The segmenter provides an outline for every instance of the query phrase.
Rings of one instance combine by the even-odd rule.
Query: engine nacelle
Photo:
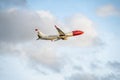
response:
[[[76,31],[72,31],[74,37],[75,36],[80,35],[84,33],[85,32],[78,30],[74,30]]]

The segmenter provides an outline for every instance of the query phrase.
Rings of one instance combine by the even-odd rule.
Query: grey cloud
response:
[[[93,38],[94,43],[93,41],[93,44],[95,46],[99,46],[97,45],[101,46],[101,47],[106,45],[106,44],[100,37],[97,37]]]
[[[117,75],[112,73],[110,74],[109,74],[105,76],[100,78],[100,80],[120,80],[120,75]]]
[[[31,59],[30,57],[30,61],[29,64],[30,62],[29,67],[33,69],[37,72],[39,72],[45,75],[50,75],[52,73],[60,73],[61,70],[63,66],[62,66],[60,62],[58,62],[52,65],[49,65],[40,61],[39,62],[34,59]]]
[[[96,79],[98,78],[93,75],[89,74],[85,73],[87,74],[83,73],[79,74],[80,73],[75,73],[77,74],[74,74],[69,78],[66,80],[98,80]]]
[[[74,66],[74,69],[80,71],[82,71],[84,69],[80,66]]]
[[[116,74],[119,73],[120,73],[120,62],[117,61],[111,62],[110,61],[106,64],[113,70],[115,70]]]
[[[93,63],[92,62],[90,66],[92,70],[95,70],[99,68],[98,64]]]
[[[34,31],[31,29],[35,29],[32,27],[35,26],[35,22],[31,22],[37,19],[38,20],[39,20],[36,16],[31,14],[32,13],[26,12],[20,12],[16,10],[12,10],[14,11],[1,11],[0,14],[0,37],[1,35],[0,41],[5,41],[10,42],[8,41],[12,42],[10,41],[14,42],[17,41],[26,40],[32,38],[33,35],[34,34],[30,33]],[[36,17],[33,17],[34,16]]]
[[[51,45],[48,45],[51,43],[46,42],[48,43],[44,43],[44,45],[38,47],[42,47],[39,49],[40,48],[36,48],[36,50],[32,50],[28,49],[26,52],[30,59],[31,66],[32,65],[34,66],[31,67],[34,67],[39,70],[48,73],[39,67],[43,67],[51,71],[52,72],[57,72],[57,73],[61,71],[61,70],[64,65],[64,60],[63,62],[64,58],[63,60],[64,57],[58,56],[58,51],[57,53],[55,44]],[[34,62],[36,64],[34,65],[33,64]],[[32,60],[33,63],[31,63]]]
[[[55,53],[51,53],[49,50],[49,53],[44,53],[46,52],[42,53],[39,53],[39,55],[36,55],[36,53],[33,54],[39,57],[36,57],[32,55],[28,58],[30,58],[30,62],[29,62],[32,68],[36,70],[37,72],[37,70],[46,74],[49,74],[49,72],[49,70],[51,74],[52,71],[52,73],[56,72],[54,73],[60,73],[61,70],[64,65],[63,66],[64,61],[63,63],[62,60],[54,54],[57,54]],[[46,71],[47,69],[48,71]]]
[[[56,46],[53,42],[52,46],[50,41],[50,43],[48,42],[44,42],[43,40],[44,44],[39,44],[38,46],[38,43],[31,41],[32,44],[27,45],[26,43],[23,45],[16,44],[6,43],[1,43],[0,46],[0,55],[4,54],[2,55],[6,54],[4,53],[11,55],[15,55],[23,57],[26,59],[30,59],[28,61],[29,66],[33,69],[35,69],[35,70],[43,73],[48,74],[52,72],[53,72],[57,73],[61,71],[61,70],[64,65],[64,61],[63,61],[64,59],[60,56],[58,56],[58,54],[56,50]]]
[[[41,27],[40,28],[40,30],[44,32],[47,32],[49,34],[50,31],[52,33],[54,29],[53,27],[56,21],[56,20],[53,19],[53,17],[48,17],[52,15],[51,14],[47,12],[46,11],[46,15],[42,14],[38,14],[35,12],[30,11],[26,10],[22,10],[11,8],[11,9],[0,11],[0,37],[1,35],[0,41],[12,42],[16,42],[20,41],[19,42],[27,40],[31,40],[35,37],[36,37],[34,29],[37,28]],[[47,18],[43,19],[45,18],[41,15],[44,15],[46,17],[47,15]],[[52,28],[48,28],[48,26],[50,27]]]
[[[0,0],[0,8],[4,8],[15,7],[13,6],[18,7],[25,7],[27,4],[27,0]]]
[[[80,73],[76,73],[78,74],[74,74],[70,77],[65,80],[120,80],[120,75],[118,74],[119,75],[113,74],[113,73],[102,76],[97,75],[93,74],[81,73],[83,74]]]

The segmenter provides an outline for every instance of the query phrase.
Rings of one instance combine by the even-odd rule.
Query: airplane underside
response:
[[[56,41],[61,39],[62,40],[67,40],[67,37],[65,36],[56,36],[58,37],[54,36],[43,36],[45,37],[40,37],[36,40],[42,39],[40,40],[47,40]]]

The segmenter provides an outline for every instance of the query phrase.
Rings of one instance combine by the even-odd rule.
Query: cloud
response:
[[[118,80],[120,79],[119,75],[120,77],[120,75],[115,73],[111,73],[105,74],[104,73],[100,71],[100,73],[103,73],[104,74],[103,76],[97,75],[95,72],[94,74],[92,73],[82,71],[76,72],[75,72],[72,74],[68,76],[66,76],[62,72],[56,73],[57,72],[52,72],[50,69],[45,66],[41,65],[43,66],[39,65],[37,70],[33,69],[36,67],[32,68],[31,69],[30,65],[28,65],[28,61],[26,60],[27,59],[20,56],[6,55],[0,55],[0,77],[1,75],[0,79],[3,80],[12,80],[10,79],[14,80],[18,79],[18,80],[20,79],[25,80],[27,79],[32,80],[36,79],[34,80],[50,80],[48,79],[56,80],[58,78],[59,78],[58,80]],[[67,75],[69,73],[71,73],[71,69],[69,69],[67,74],[65,71],[64,71],[66,74]],[[107,67],[109,66],[105,66],[104,69],[105,71],[106,69],[106,67],[109,68]],[[36,65],[35,61],[33,65],[36,66]],[[69,65],[68,69],[70,67]]]
[[[32,40],[35,36],[34,29],[39,26],[41,31],[46,32],[50,33],[49,32],[51,31],[52,33],[52,29],[54,22],[55,24],[55,21],[53,17],[50,16],[53,16],[48,12],[46,10],[46,15],[48,14],[47,18],[45,18],[44,20],[43,15],[40,14],[44,11],[40,12],[39,13],[39,14],[35,12],[25,10],[21,10],[13,8],[11,8],[11,9],[3,11],[0,11],[0,34],[1,38],[0,41],[14,42],[18,42],[19,40],[19,42],[27,40]],[[51,28],[47,28],[49,27],[51,26]],[[49,15],[50,17],[48,17]]]
[[[107,64],[110,68],[116,72],[117,73],[115,74],[120,73],[120,62],[114,61],[115,62],[110,62],[110,60]]]
[[[119,80],[119,74],[116,74],[117,69],[116,67],[118,66],[114,67],[114,63],[110,62],[110,66],[109,63],[107,65],[99,61],[97,61],[99,56],[98,53],[96,54],[91,51],[91,49],[86,49],[88,48],[83,49],[83,48],[78,51],[73,52],[68,49],[70,52],[67,51],[66,48],[63,47],[63,53],[60,49],[59,51],[59,47],[61,50],[61,47],[60,47],[54,43],[43,41],[30,41],[28,42],[23,44],[19,43],[15,44],[2,43],[0,49],[2,49],[2,53],[4,54],[0,54],[1,59],[2,59],[0,63],[1,66],[0,69],[4,70],[1,72],[2,76],[3,80],[7,78],[4,76],[8,76],[12,75],[10,79],[14,78],[17,79],[20,77],[24,80],[24,79],[28,79],[31,80],[30,77],[26,77],[31,75],[32,79],[41,79],[46,80],[51,79],[56,80],[56,77],[54,76],[58,76],[61,80],[99,80],[114,79]],[[7,52],[8,53],[7,57],[1,55],[3,55]],[[111,74],[110,75],[111,69],[113,69],[113,73]],[[9,67],[5,67],[3,66],[6,65],[10,66]],[[119,64],[119,62],[115,62],[115,63]],[[113,68],[115,68],[116,68],[115,72]],[[7,60],[6,61],[6,62],[3,61]],[[12,73],[9,72],[13,71],[12,72]],[[24,75],[23,75],[23,71],[24,73]],[[25,75],[27,76],[24,77],[24,76]],[[45,44],[40,44],[43,43]],[[15,69],[12,68],[14,67]],[[119,71],[119,66],[118,69]],[[5,70],[8,69],[7,71]],[[12,59],[11,57],[12,55]],[[106,68],[107,66],[107,70]],[[102,74],[101,72],[102,70]],[[8,71],[8,75],[7,73]],[[16,57],[13,57],[14,56]],[[13,64],[15,65],[12,65]],[[20,70],[17,70],[18,69]],[[17,76],[14,76],[15,75]]]
[[[71,30],[77,30],[78,29],[84,31],[84,34],[79,37],[76,37],[72,40],[75,45],[81,46],[96,45],[97,45],[102,42],[98,36],[97,32],[95,31],[97,31],[95,27],[95,23],[87,17],[84,15],[80,14],[76,14],[72,16],[67,18],[66,20],[66,24],[67,28],[69,28]]]
[[[119,80],[120,79],[119,75],[120,77],[119,73],[118,75],[114,74],[111,73],[111,74],[105,76],[100,78],[102,80]]]
[[[25,7],[27,5],[27,1],[25,0],[0,0],[0,8],[3,9],[13,7]]]
[[[34,46],[34,49],[33,49],[26,48],[25,52],[26,50],[26,55],[30,57],[28,58],[32,59],[30,60],[38,64],[37,66],[34,65],[33,67],[35,67],[39,66],[39,64],[43,64],[41,65],[55,72],[60,72],[60,71],[62,68],[64,63],[63,60],[64,57],[63,57],[60,55],[59,54],[56,50],[57,48],[56,44],[53,43],[51,46],[51,42],[49,43],[50,42],[46,42],[48,43],[44,42],[44,45],[38,46]],[[34,44],[32,44],[31,46],[32,48]],[[40,68],[37,69],[42,70]]]
[[[33,40],[36,36],[36,34],[34,32],[35,27],[41,29],[39,30],[46,34],[57,34],[57,32],[54,27],[55,24],[59,24],[57,25],[65,32],[69,32],[76,29],[79,29],[85,32],[84,33],[82,36],[76,37],[72,40],[66,42],[67,44],[71,41],[76,45],[80,46],[85,46],[97,44],[101,43],[101,41],[99,37],[97,35],[96,29],[94,27],[94,23],[89,19],[85,16],[80,14],[74,15],[71,17],[67,19],[65,23],[60,22],[55,16],[48,11],[37,11],[35,12],[26,10],[22,10],[15,8],[11,8],[6,10],[0,11],[0,34],[1,38],[0,41],[12,42],[21,42],[29,40]],[[62,25],[63,24],[66,26],[62,27]],[[79,41],[79,45],[78,44]]]
[[[11,8],[7,10],[5,10],[0,12],[0,37],[1,35],[0,42],[1,54],[3,54],[7,53],[12,55],[13,54],[19,55],[20,56],[29,57],[31,61],[32,63],[32,61],[36,63],[36,65],[39,64],[41,64],[50,69],[53,71],[58,72],[60,70],[61,66],[61,61],[57,55],[55,45],[52,41],[53,45],[51,45],[51,41],[44,41],[40,43],[38,42],[40,41],[36,41],[36,37],[37,37],[35,32],[34,29],[39,27],[41,31],[46,32],[49,34],[50,32],[55,33],[52,30],[54,23],[55,25],[56,20],[54,16],[48,11],[38,11],[34,12],[25,10],[20,10],[15,8]],[[32,64],[31,62],[30,64]],[[30,45],[27,45],[28,44]],[[37,46],[34,46],[35,45]]]
[[[33,25],[34,27],[34,21],[33,24],[31,21],[34,20],[34,18],[30,16],[35,16],[31,14],[33,13],[19,12],[19,11],[15,9],[10,9],[12,10],[2,11],[0,13],[0,25],[1,23],[0,28],[0,33],[1,39],[0,39],[1,41],[5,41],[10,42],[10,41],[14,42],[15,41],[19,41],[26,40],[31,38],[30,35],[32,36],[34,34],[30,33],[32,32]],[[31,24],[29,24],[30,22],[31,22]]]
[[[119,16],[120,14],[120,10],[115,7],[114,5],[108,4],[109,5],[105,5],[99,8],[98,8],[96,12],[97,12],[97,15],[105,17],[108,16]]]
[[[43,72],[47,74],[50,72],[46,72],[46,68],[47,69],[52,72],[60,72],[60,71],[62,68],[64,64],[63,59],[64,61],[64,57],[61,56],[63,55],[61,55],[56,51],[57,47],[55,43],[54,42],[51,46],[51,42],[44,42],[43,40],[44,44],[44,45],[39,43],[38,41],[37,44],[35,40],[34,42],[32,41],[28,42],[30,43],[24,43],[24,45],[20,43],[21,44],[17,43],[19,44],[15,43],[16,44],[7,43],[1,43],[0,46],[1,50],[0,51],[0,55],[5,55],[5,54],[9,55],[13,55],[14,57],[14,55],[19,56],[24,58],[22,59],[26,59],[24,60],[28,59],[28,64],[34,69],[38,71]],[[41,69],[40,67],[41,65]]]
[[[88,57],[90,62],[94,60],[96,58],[91,57],[91,55],[86,54],[89,53],[87,52],[92,53],[91,49],[90,51],[85,49],[80,51],[74,50],[76,51],[75,53],[69,50],[67,51],[66,46],[72,50],[74,48],[70,48],[70,45],[75,48],[77,47],[84,46],[95,45],[99,45],[99,38],[97,35],[96,30],[94,27],[94,22],[93,22],[87,17],[85,15],[79,14],[74,15],[66,19],[66,22],[60,22],[53,14],[48,11],[42,11],[44,10],[38,11],[34,11],[36,12],[25,10],[21,10],[17,8],[11,8],[9,9],[0,11],[0,37],[1,35],[0,42],[0,49],[1,55],[6,53],[11,55],[15,55],[20,57],[24,60],[29,62],[26,62],[27,66],[27,68],[31,68],[30,70],[31,72],[31,69],[39,73],[36,75],[40,75],[46,76],[41,80],[46,80],[50,77],[44,78],[47,76],[53,75],[49,78],[51,79],[55,78],[55,80],[56,80],[55,75],[59,74],[62,79],[64,80],[64,77],[68,77],[69,74],[74,75],[72,74],[80,71],[83,72],[88,70],[89,73],[89,71],[87,66],[89,65],[88,59]],[[68,32],[77,29],[83,30],[85,33],[84,35],[72,38],[66,41],[50,42],[52,41],[36,41],[36,32],[35,34],[33,29],[38,28],[43,32],[47,34],[57,34],[57,31],[53,27],[56,23],[64,32]],[[84,78],[86,79],[90,78],[91,80],[95,78],[93,77],[94,78],[88,76],[88,78]],[[30,75],[27,73],[25,73],[25,75]],[[72,80],[74,76],[70,77]],[[84,61],[86,62],[88,63],[84,64]],[[82,61],[78,60],[82,59]],[[28,71],[25,72],[29,72],[29,69]],[[16,62],[19,63],[19,62],[20,61]],[[35,78],[34,78],[32,79],[37,79]],[[81,78],[84,79],[83,77]]]
[[[0,39],[0,72],[0,80],[8,80],[12,79],[19,80],[19,79],[26,80],[50,80],[48,79],[55,80],[107,80],[114,79],[119,80],[119,74],[116,74],[116,71],[119,70],[119,62],[110,62],[106,65],[103,63],[106,61],[106,57],[110,58],[107,56],[113,54],[104,54],[107,53],[102,51],[101,49],[100,53],[96,47],[98,45],[100,46],[99,47],[104,44],[103,41],[103,36],[102,39],[98,36],[97,31],[94,24],[95,24],[91,19],[84,15],[79,13],[79,14],[72,15],[67,18],[65,18],[65,22],[63,22],[59,21],[57,17],[49,11],[40,10],[38,11],[22,10],[18,8],[24,6],[28,5],[26,0],[12,0],[6,1],[8,0],[2,0],[2,3],[0,3],[0,7],[3,8],[9,8],[4,10],[4,9],[0,11],[0,34],[1,38]],[[39,28],[43,33],[48,34],[57,34],[57,32],[54,27],[55,23],[59,27],[65,32],[67,32],[78,29],[82,30],[86,33],[82,35],[68,39],[70,40],[53,42],[49,41],[36,41],[36,34],[34,31],[35,28]],[[110,74],[108,74],[112,71],[114,73]],[[92,48],[87,46],[92,45]],[[110,38],[110,45],[112,40]],[[80,46],[85,46],[85,49],[84,47]],[[112,47],[108,49],[110,50]],[[7,57],[5,56],[3,55],[7,55]],[[108,36],[109,37],[110,33]]]
[[[96,77],[93,75],[89,74],[85,73],[87,74],[83,73],[82,74],[76,73],[78,74],[74,74],[67,80],[98,80],[97,77]]]
[[[28,63],[26,59],[21,57],[10,55],[0,55],[0,66],[1,64],[0,69],[0,80],[50,80],[48,79],[57,80],[64,80],[64,79],[61,75],[57,74],[46,75],[42,73],[36,71],[28,65]],[[44,69],[48,72],[50,71],[46,69],[48,68]],[[41,69],[43,69],[42,67]],[[57,79],[58,78],[60,79]]]

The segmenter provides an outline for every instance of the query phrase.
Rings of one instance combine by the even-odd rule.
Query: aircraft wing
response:
[[[55,25],[55,27],[57,30],[60,36],[65,36],[65,33]]]

